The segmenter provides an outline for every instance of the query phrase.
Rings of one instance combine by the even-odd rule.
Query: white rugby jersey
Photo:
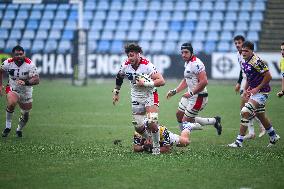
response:
[[[26,58],[25,58],[24,62],[21,66],[17,66],[13,58],[9,58],[2,63],[1,68],[3,70],[7,72],[9,76],[9,84],[13,91],[20,93],[27,93],[32,91],[32,86],[26,86],[20,85],[16,83],[16,80],[27,80],[33,76],[38,75],[36,66],[34,65],[30,59]]]
[[[205,71],[205,67],[203,63],[200,59],[195,56],[194,56],[189,60],[191,61],[185,62],[184,68],[185,67],[184,73],[184,77],[186,81],[188,88],[189,93],[191,91],[197,86],[198,82],[198,76],[197,76],[200,72]],[[207,93],[207,91],[206,86],[200,93]]]
[[[151,76],[153,74],[157,73],[157,69],[155,67],[150,61],[145,58],[141,57],[140,59],[139,66],[136,71],[132,66],[129,60],[126,61],[122,64],[119,72],[123,75],[127,75],[126,76],[130,82],[131,90],[131,95],[132,97],[141,98],[145,98],[153,93],[153,88],[155,87],[140,87],[136,85],[136,77],[141,74],[146,74]]]
[[[245,78],[246,78],[246,75],[242,69],[241,64],[242,66],[242,62],[244,62],[243,56],[238,52],[237,53],[238,63],[239,63],[241,71],[242,71],[242,77]]]

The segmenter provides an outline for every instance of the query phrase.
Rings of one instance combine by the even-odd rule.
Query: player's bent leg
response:
[[[23,129],[26,125],[29,119],[29,113],[32,108],[32,102],[28,102],[30,103],[19,103],[19,105],[21,109],[21,117],[20,115],[18,126],[16,132],[16,136],[18,137],[22,137],[22,131]]]
[[[152,154],[156,155],[160,154],[160,142],[159,144],[160,139],[160,135],[158,125],[158,114],[156,110],[156,107],[153,105],[154,106],[150,106],[146,107],[146,108],[148,123],[149,124],[152,135],[152,143],[153,145]]]

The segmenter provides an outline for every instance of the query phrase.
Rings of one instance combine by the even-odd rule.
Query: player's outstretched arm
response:
[[[178,87],[169,91],[168,92],[166,98],[168,99],[173,96],[177,93],[181,92],[182,91],[186,88],[187,88],[187,84],[185,79],[183,79],[178,86]]]
[[[124,76],[119,72],[116,77],[116,86],[113,91],[113,105],[114,105],[119,101],[119,97],[120,89],[123,83]]]

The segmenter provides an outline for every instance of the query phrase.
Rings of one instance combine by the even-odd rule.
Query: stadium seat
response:
[[[6,43],[4,42],[6,41],[0,38],[0,51],[3,52],[5,48]]]
[[[114,40],[111,45],[111,48],[110,49],[112,53],[118,53],[122,54],[123,52],[123,42],[120,40]]]
[[[49,36],[48,39],[55,40],[57,40],[61,38],[61,34],[60,30],[52,30],[49,32]]]
[[[208,29],[208,23],[205,21],[201,21],[197,23],[196,30],[199,31],[207,31]]]
[[[263,19],[263,13],[258,11],[253,11],[255,12],[252,12],[251,20],[253,21],[257,21],[261,22]]]
[[[201,6],[201,10],[204,11],[212,11],[213,9],[213,2],[209,1],[203,1]]]
[[[248,26],[246,21],[241,21],[237,22],[237,24],[236,29],[240,31],[247,31],[248,30]]]
[[[48,10],[53,10],[53,11],[57,9],[57,4],[53,3],[49,4],[46,4],[45,9]]]
[[[88,53],[95,53],[97,48],[97,42],[94,40],[88,40]]]
[[[172,16],[172,20],[175,21],[183,21],[185,17],[184,13],[180,11],[174,11]]]
[[[148,13],[146,15],[146,20],[149,21],[157,21],[158,17],[158,12],[156,11],[148,11]]]
[[[45,5],[43,4],[33,4],[32,10],[36,10],[40,11],[44,9],[45,7]]]
[[[72,45],[70,40],[61,40],[59,43],[57,51],[59,53],[63,53],[72,52]]]
[[[105,23],[104,30],[107,31],[112,31],[116,29],[117,29],[116,22],[115,21],[107,20]]]
[[[100,32],[97,30],[90,30],[88,33],[88,39],[91,40],[96,40],[100,39]]]
[[[176,1],[175,3],[174,10],[177,11],[186,11],[188,6],[186,1]]]
[[[260,22],[256,22],[252,21],[249,25],[249,30],[252,31],[260,31],[261,29],[261,23]]]
[[[200,9],[201,5],[199,1],[191,1],[190,3],[189,1],[188,7],[189,5],[188,10],[191,10],[188,12],[193,11],[200,11]]]
[[[132,19],[132,13],[129,11],[125,11],[121,13],[120,20],[127,21],[133,20]]]
[[[77,22],[72,20],[67,20],[66,24],[65,29],[74,30],[77,28]]]
[[[141,34],[141,40],[146,41],[148,41],[152,40],[152,32],[150,31],[143,31]]]
[[[210,31],[207,33],[207,37],[206,40],[209,41],[218,41],[219,39],[219,37],[218,32],[214,31]]]
[[[156,25],[154,21],[145,21],[144,24],[144,30],[147,31],[153,31],[155,29]]]
[[[27,10],[28,11],[32,8],[32,4],[21,4],[18,10]]]
[[[110,10],[113,11],[120,11],[122,8],[122,1],[112,1],[111,3]]]
[[[203,45],[203,43],[199,41],[193,41],[192,44],[194,50],[194,54],[195,52],[196,54],[204,50]]]
[[[88,20],[89,21],[93,19],[93,12],[91,11],[84,11],[84,15],[82,16],[84,16],[84,20]]]
[[[73,10],[69,12],[69,15],[67,19],[68,19],[68,21],[72,20],[73,21],[77,21],[78,15],[78,11],[74,10]]]
[[[105,20],[106,18],[106,11],[99,11],[99,10],[95,12],[94,15],[94,20]]]
[[[174,5],[173,1],[163,1],[162,8],[161,10],[166,11],[173,11],[174,9]]]
[[[42,40],[35,40],[33,43],[31,50],[33,53],[37,53],[43,51],[44,47],[44,41]]]
[[[15,29],[13,30],[11,30],[9,39],[13,39],[20,40],[22,36],[21,30]]]
[[[103,28],[103,21],[101,20],[93,20],[93,23],[92,21],[90,29],[93,30],[102,30]],[[74,29],[76,28],[76,22],[75,24],[75,28]]]
[[[240,10],[242,10],[243,12],[243,10],[247,11],[251,11],[252,9],[252,2],[250,1],[242,1],[240,8]]]
[[[162,51],[163,47],[163,43],[159,41],[153,41],[151,44],[151,52],[156,53],[158,53]]]
[[[186,14],[185,20],[192,21],[197,21],[198,19],[198,17],[197,12],[193,11],[188,11]]]
[[[258,41],[259,39],[259,37],[258,32],[254,31],[249,31],[247,34],[247,39],[251,41]]]
[[[109,1],[98,1],[97,3],[97,7],[95,7],[99,10],[108,10],[110,6],[108,2]]]
[[[16,19],[27,19],[29,15],[28,16],[28,11],[26,10],[19,10],[17,15]]]
[[[62,20],[54,20],[52,27],[52,30],[62,30],[64,27],[64,21]]]
[[[229,1],[227,5],[227,11],[229,12],[234,11],[238,11],[239,9],[239,2],[235,1]]]
[[[94,11],[96,7],[96,2],[94,1],[87,1],[86,3],[85,1],[84,9],[87,10]]]
[[[134,21],[144,21],[146,16],[145,11],[136,11],[135,13],[134,11],[133,20]]]
[[[136,10],[139,11],[146,11],[148,8],[148,1],[138,1],[136,6]]]
[[[132,21],[130,25],[130,31],[140,31],[142,28],[142,22],[140,21]]]
[[[23,39],[34,39],[35,37],[35,30],[31,30],[27,29],[28,30],[25,30],[23,35]]]
[[[223,30],[226,31],[234,31],[235,30],[235,26],[234,22],[230,21],[225,21],[227,22],[224,22],[223,26]]]
[[[160,13],[159,20],[162,21],[167,21],[171,20],[171,12],[169,11],[163,11]]]
[[[164,52],[162,53],[169,54],[173,54],[178,53],[176,52],[178,48],[175,46],[177,46],[176,42],[170,41],[166,41],[164,45],[162,51]]]
[[[72,40],[74,38],[74,34],[73,30],[64,30],[62,35],[62,39],[65,40]]]
[[[195,27],[195,22],[193,21],[186,21],[185,23],[184,21],[183,30],[184,32],[185,30],[188,31],[194,31],[196,26]]]
[[[23,20],[18,19],[20,20],[15,20],[14,23],[13,29],[24,29],[25,27],[25,21]]]
[[[124,31],[117,30],[116,32],[115,30],[114,39],[115,40],[123,40],[121,41],[126,40],[126,32]]]
[[[169,31],[167,35],[166,39],[170,41],[175,41],[175,42],[179,40],[179,32],[175,31]]]
[[[228,21],[236,21],[237,19],[237,13],[236,12],[228,11],[225,13],[225,20]]]
[[[38,40],[42,39],[41,40],[47,39],[48,35],[48,31],[46,30],[38,30],[36,36],[36,38],[34,39]]]
[[[68,3],[64,4],[59,4],[58,6],[58,10],[67,11],[70,9],[70,4],[66,4]]]
[[[226,52],[230,51],[230,42],[220,41],[222,42],[219,42],[217,46],[217,50],[221,52]]]
[[[11,29],[12,27],[12,21],[10,20],[2,20],[1,24],[1,28],[4,29]]]
[[[27,23],[26,29],[30,29],[34,30],[38,29],[39,25],[38,21],[36,20],[29,19]]]
[[[182,31],[181,33],[180,40],[184,42],[183,43],[187,41],[191,41],[193,37],[192,38],[193,35],[191,31]]]
[[[232,33],[229,31],[223,31],[222,33],[221,31],[220,39],[223,41],[231,41],[233,38]]]
[[[254,2],[253,10],[258,11],[264,11],[266,6],[265,7],[265,2],[261,1],[256,1],[258,2]]]
[[[239,16],[237,17],[241,18],[242,21],[249,21],[250,19],[250,13],[247,11],[241,11],[240,13],[239,11]]]
[[[164,41],[166,39],[166,35],[165,31],[156,30],[154,33],[153,39],[157,41]]]
[[[216,42],[212,41],[207,41],[204,46],[204,49],[207,54],[210,54],[216,50]]]
[[[106,30],[102,32],[101,39],[104,40],[112,40],[113,38],[113,32],[109,30],[107,32]]]
[[[44,51],[47,53],[55,52],[57,49],[57,45],[58,45],[56,40],[47,40],[44,48]]]
[[[165,31],[168,31],[169,29],[168,22],[164,21],[160,21],[159,23],[158,21],[157,30]]]
[[[109,51],[110,47],[110,42],[107,40],[100,40],[98,44],[97,51],[100,52],[104,53],[105,52]]]
[[[196,31],[193,36],[193,40],[197,41],[201,41],[201,42],[205,41],[205,32],[201,31]]]
[[[124,11],[133,11],[135,9],[135,5],[133,1],[131,0],[129,1],[125,1],[122,9]]]
[[[19,4],[8,4],[7,6],[7,10],[18,10],[19,8]]]
[[[150,11],[154,11],[152,10],[157,11],[161,10],[162,5],[161,2],[162,1],[150,1],[149,6],[150,7],[148,7]]]
[[[148,53],[150,48],[150,42],[148,41],[140,40],[139,43],[140,44],[142,48],[144,53]]]
[[[127,21],[119,21],[117,25],[117,29],[121,31],[125,31],[129,30],[129,22]]]
[[[127,40],[130,41],[138,41],[140,37],[139,33],[140,32],[131,30],[128,34],[127,36]]]
[[[219,1],[216,1],[214,5],[214,10],[219,11],[225,11],[226,9],[226,5],[225,1],[221,1],[223,0]]]
[[[114,11],[111,11],[108,13],[107,20],[112,21],[117,21],[119,18],[119,12],[115,10],[116,11],[112,10]]]
[[[42,19],[47,20],[55,19],[54,18],[54,11],[50,10],[49,10],[46,9],[43,14]]]
[[[7,40],[6,47],[7,52],[11,52],[12,48],[16,46],[17,44],[18,46],[18,40],[12,39],[11,40]]]
[[[41,11],[37,10],[32,10],[30,13],[30,18],[35,19],[36,20],[41,19],[42,13],[41,15]]]
[[[67,11],[63,10],[58,10],[57,12],[56,10],[55,20],[66,20],[67,18]],[[84,19],[86,19],[85,16]]]
[[[16,15],[16,12],[13,10],[7,9],[4,14],[4,18],[3,19],[7,21],[10,20],[8,21],[15,19]]]
[[[170,24],[170,30],[175,31],[181,31],[182,27],[182,22],[180,21],[171,21]]]
[[[213,12],[212,16],[212,20],[217,21],[223,21],[224,19],[224,17],[223,12],[219,11],[214,11],[216,12]]]

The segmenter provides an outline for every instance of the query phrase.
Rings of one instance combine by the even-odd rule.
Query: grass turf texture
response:
[[[229,149],[226,145],[234,141],[239,129],[239,96],[234,93],[234,84],[219,84],[209,83],[209,103],[200,115],[206,117],[218,115],[222,116],[223,130],[222,136],[217,136],[215,128],[209,126],[202,131],[192,131],[190,147],[184,148],[174,148],[170,154],[164,154],[157,156],[144,153],[132,153],[132,143],[133,127],[131,123],[131,115],[128,83],[125,82],[120,95],[121,99],[117,106],[112,106],[112,90],[115,82],[97,83],[91,81],[87,87],[72,87],[69,82],[62,80],[51,81],[43,80],[40,85],[35,87],[33,108],[28,126],[24,130],[22,139],[15,138],[15,131],[19,112],[18,107],[15,112],[12,129],[8,138],[1,138],[0,145],[0,188],[105,188],[227,188],[284,188],[283,176],[284,170],[284,146],[282,140],[273,148],[267,149],[268,137],[258,138],[244,143],[244,149]],[[181,94],[178,94],[169,100],[165,99],[166,92],[176,86],[177,82],[171,82],[159,89],[160,99],[160,122],[168,127],[172,132],[179,133],[175,119],[175,113]],[[284,99],[277,98],[275,94],[281,85],[275,85],[267,104],[267,112],[279,134],[284,137],[283,121]],[[5,98],[2,96],[0,117],[1,129],[4,128],[5,118]],[[117,146],[112,143],[115,139],[122,140]],[[257,125],[255,128],[257,136],[259,131]]]

